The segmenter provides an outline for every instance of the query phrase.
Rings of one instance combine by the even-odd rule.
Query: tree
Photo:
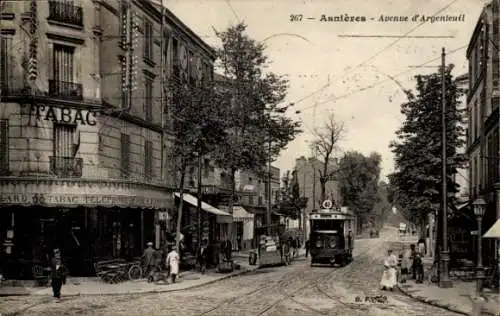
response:
[[[291,174],[288,170],[282,180],[283,184],[280,203],[278,205],[278,209],[281,214],[292,219],[297,219],[301,220],[301,213],[303,209],[307,207],[308,198],[300,196],[300,189],[296,169]],[[301,221],[298,226],[301,227]]]
[[[436,213],[440,210],[441,195],[442,173],[441,153],[442,149],[441,136],[441,118],[442,82],[440,73],[434,73],[429,75],[416,75],[416,92],[406,91],[408,101],[401,105],[401,112],[405,117],[405,121],[396,133],[398,139],[392,142],[390,146],[395,156],[395,172],[389,176],[391,185],[397,193],[399,205],[406,209],[411,221],[424,227],[429,213]],[[463,91],[458,88],[451,74],[453,64],[445,68],[446,99],[447,109],[446,113],[447,127],[447,170],[448,202],[451,209],[455,202],[454,193],[458,192],[459,186],[454,180],[458,169],[463,166],[466,161],[464,155],[458,154],[456,149],[462,147],[464,140],[464,130],[460,123],[463,119],[463,113],[459,108],[460,97]]]
[[[333,113],[331,113],[322,127],[313,131],[315,139],[311,145],[314,155],[323,162],[322,170],[319,170],[319,175],[321,190],[321,201],[324,201],[326,197],[326,183],[332,178],[333,172],[330,167],[332,160],[339,150],[338,143],[344,135],[345,131],[344,123],[341,121],[336,121]]]
[[[364,223],[370,219],[371,212],[380,199],[378,187],[380,176],[381,166],[381,155],[377,153],[372,153],[367,157],[360,153],[355,151],[349,151],[340,159],[339,168],[336,175],[339,185],[339,189],[343,200],[343,204],[347,206],[355,212],[358,216],[358,224],[361,229]]]
[[[231,178],[231,196],[229,200],[229,208],[232,213],[235,190],[235,173],[240,170],[253,171],[261,175],[267,162],[278,156],[281,150],[301,132],[299,123],[284,115],[290,105],[282,104],[288,90],[288,82],[282,77],[270,72],[264,74],[264,69],[267,65],[267,58],[264,53],[265,46],[250,38],[246,33],[246,27],[245,23],[240,23],[216,34],[221,42],[221,46],[218,50],[218,65],[226,79],[222,91],[225,95],[225,99],[231,102],[225,124],[228,130],[225,138],[220,142],[215,157],[217,165],[228,170]]]
[[[216,144],[224,140],[227,134],[225,123],[226,109],[224,96],[219,94],[214,87],[213,83],[206,78],[202,82],[197,85],[188,85],[184,83],[178,78],[170,80],[169,84],[172,95],[172,109],[171,116],[173,124],[173,149],[171,158],[174,163],[174,174],[178,180],[179,198],[176,232],[176,244],[179,248],[180,232],[182,220],[183,198],[186,173],[189,166],[193,165],[199,155],[206,155],[212,153],[216,148]]]

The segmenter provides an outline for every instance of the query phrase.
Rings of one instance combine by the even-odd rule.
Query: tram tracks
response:
[[[353,266],[349,265],[341,268],[334,268],[334,270],[319,277],[314,279],[313,281],[301,287],[290,292],[286,292],[283,288],[280,289],[283,297],[277,300],[260,311],[257,315],[264,315],[287,300],[293,301],[295,303],[317,314],[322,315],[326,315],[329,313],[326,311],[320,310],[313,307],[308,304],[296,299],[295,295],[300,292],[309,289],[315,289],[319,293],[328,299],[342,305],[342,306],[351,310],[364,311],[370,310],[368,306],[364,306],[360,304],[350,304],[343,301],[339,298],[333,296],[329,294],[323,289],[321,288],[319,284],[322,280],[329,279],[338,273],[351,271]]]

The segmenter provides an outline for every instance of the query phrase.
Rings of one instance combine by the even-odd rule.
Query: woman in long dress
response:
[[[388,250],[388,256],[384,261],[384,272],[383,272],[381,281],[380,285],[382,290],[393,290],[394,286],[396,286],[397,282],[397,275],[396,271],[397,263],[397,259],[395,255],[393,254],[392,250]]]

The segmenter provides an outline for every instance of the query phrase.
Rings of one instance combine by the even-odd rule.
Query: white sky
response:
[[[357,150],[366,154],[376,151],[383,155],[382,177],[393,171],[393,156],[388,146],[403,118],[400,114],[399,106],[405,99],[401,89],[396,82],[387,78],[405,71],[407,72],[394,78],[406,89],[414,87],[413,74],[435,72],[438,68],[410,68],[433,60],[426,66],[439,66],[441,47],[445,47],[447,51],[457,51],[447,57],[447,63],[455,63],[455,75],[467,73],[465,50],[485,0],[303,0],[164,0],[167,7],[204,40],[211,45],[218,45],[213,29],[222,30],[241,19],[248,25],[248,35],[257,40],[263,40],[270,36],[285,33],[290,35],[278,35],[266,40],[267,54],[272,61],[271,71],[289,76],[290,86],[287,101],[297,103],[288,115],[303,122],[305,132],[288,146],[276,163],[282,173],[293,168],[296,158],[310,153],[308,143],[312,138],[310,130],[321,125],[329,111],[333,111],[339,120],[343,120],[347,128],[347,136],[341,145],[344,150]],[[430,16],[447,6],[439,15],[454,15],[465,14],[465,22],[446,22],[426,23],[416,28],[421,22],[411,22],[411,17],[417,14]],[[338,36],[347,34],[368,35],[402,35],[415,28],[408,36],[451,36],[455,38],[404,38],[374,57],[374,55],[398,39],[394,38],[347,38]],[[366,16],[368,22],[318,22],[321,14],[334,16],[344,14],[355,16]],[[410,22],[377,22],[381,14],[386,15],[409,16]],[[331,84],[322,91],[300,102],[296,102],[328,83],[328,76]],[[290,14],[304,14],[303,22],[290,22]],[[375,87],[362,91],[358,90],[374,84]],[[294,110],[301,110],[302,114],[296,115]],[[345,96],[335,101],[335,96]],[[313,16],[317,20],[306,20]]]

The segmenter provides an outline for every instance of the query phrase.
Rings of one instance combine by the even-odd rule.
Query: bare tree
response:
[[[324,201],[326,197],[326,184],[331,177],[334,170],[331,170],[331,163],[332,159],[337,158],[338,153],[340,152],[340,148],[338,145],[339,141],[345,136],[345,129],[344,122],[336,120],[334,113],[330,113],[326,120],[324,121],[323,126],[319,128],[315,128],[313,132],[315,139],[311,144],[314,156],[322,161],[323,163],[322,169],[318,170],[320,178],[321,192],[321,201]]]

